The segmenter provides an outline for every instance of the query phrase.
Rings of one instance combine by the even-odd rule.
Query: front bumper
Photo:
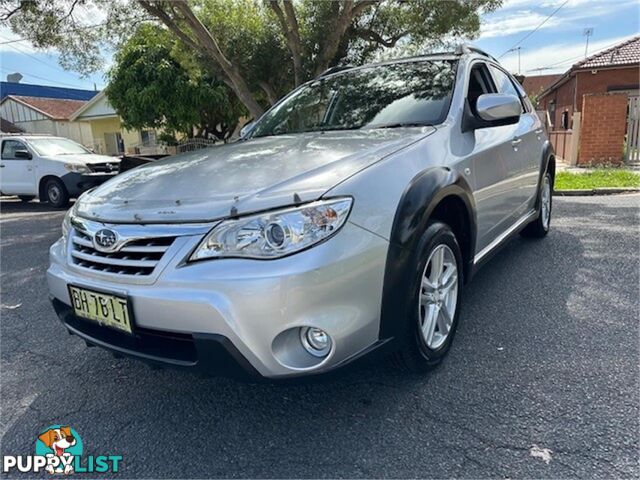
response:
[[[341,231],[329,240],[310,249],[288,257],[274,260],[222,259],[189,263],[184,261],[202,238],[201,234],[184,237],[152,278],[133,283],[113,275],[81,268],[69,261],[68,245],[61,239],[51,247],[47,280],[57,313],[67,328],[89,342],[125,355],[131,355],[148,361],[224,374],[240,365],[244,371],[271,378],[320,373],[341,366],[379,344],[379,321],[385,264],[388,242],[348,222]],[[67,284],[127,296],[132,307],[135,339],[73,316]],[[331,335],[333,346],[327,357],[318,359],[305,352],[295,332],[304,325],[321,328]]]
[[[119,172],[107,173],[87,173],[85,174],[70,172],[61,177],[67,191],[71,197],[77,197],[82,193],[90,189],[98,186],[110,179],[115,177]]]

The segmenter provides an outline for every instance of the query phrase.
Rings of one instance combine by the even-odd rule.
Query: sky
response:
[[[518,51],[507,51],[520,45],[520,73],[529,76],[542,74],[563,73],[574,63],[584,58],[587,37],[583,35],[585,29],[592,28],[594,33],[589,37],[588,53],[593,54],[640,33],[640,7],[637,0],[505,0],[503,6],[495,12],[483,15],[480,36],[471,42],[499,59],[511,72],[518,73]],[[5,26],[0,26],[0,77],[5,81],[7,73],[20,72],[24,77],[22,83],[28,83],[88,89],[103,89],[105,82],[103,71],[84,78],[73,72],[66,71],[59,66],[56,51],[38,51],[25,41],[2,43],[19,39]],[[108,57],[106,62],[106,69],[112,60]]]

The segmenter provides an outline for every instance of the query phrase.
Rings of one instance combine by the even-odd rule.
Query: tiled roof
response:
[[[86,101],[65,99],[44,98],[23,96],[15,96],[11,95],[7,98],[13,99],[19,102],[32,107],[54,120],[68,120],[73,113],[86,103]]]
[[[559,74],[553,74],[551,75],[545,75],[531,76],[525,77],[523,83],[523,87],[528,96],[534,95],[538,95],[544,90],[551,85],[556,81],[563,75]]]
[[[640,36],[636,36],[611,48],[589,57],[584,60],[573,65],[572,69],[597,68],[622,65],[640,64]]]
[[[80,100],[90,100],[99,92],[94,90],[89,90],[60,87],[1,81],[0,84],[0,97],[3,98],[10,95],[65,99]]]

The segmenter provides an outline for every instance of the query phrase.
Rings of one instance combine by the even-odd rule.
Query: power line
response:
[[[556,66],[565,64],[569,62],[573,62],[575,60],[583,58],[583,54],[581,54],[576,56],[565,59],[548,65],[529,70],[526,70],[529,72],[534,71],[538,71],[551,69]],[[594,52],[591,56],[595,55],[620,43],[620,40],[613,43],[600,48]]]
[[[27,56],[51,68],[53,68],[63,73],[69,73],[57,66],[43,60],[33,55],[18,48],[14,45],[9,45],[9,47],[14,49],[19,53]],[[29,75],[36,78],[38,78],[49,81],[48,79],[36,76],[37,75]],[[82,83],[87,83],[86,81]]]
[[[550,19],[565,5],[570,1],[566,0],[547,17],[530,32],[521,39],[514,45],[510,48],[506,50],[503,54],[498,57],[498,59],[502,58],[505,54],[512,50],[519,45],[525,40],[535,33],[538,30]]]
[[[78,27],[74,29],[70,29],[59,33],[64,34],[71,33],[79,31],[97,28],[104,26],[108,23],[106,22],[93,25],[89,25],[82,27]],[[6,39],[2,42],[0,42],[0,45],[4,45],[26,41],[31,41],[27,38],[19,38],[11,40]]]

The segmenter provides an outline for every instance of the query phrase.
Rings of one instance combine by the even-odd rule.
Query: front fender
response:
[[[475,249],[477,228],[474,201],[471,188],[465,179],[457,171],[444,167],[435,167],[426,170],[414,177],[402,195],[395,214],[390,239],[390,243],[386,261],[380,328],[380,339],[395,337],[404,320],[405,302],[415,264],[415,252],[419,242],[436,207],[446,198],[452,196],[463,203],[466,211],[468,241],[466,243],[467,252],[464,252],[465,264],[463,268],[465,279],[469,278],[473,263],[473,253]]]

